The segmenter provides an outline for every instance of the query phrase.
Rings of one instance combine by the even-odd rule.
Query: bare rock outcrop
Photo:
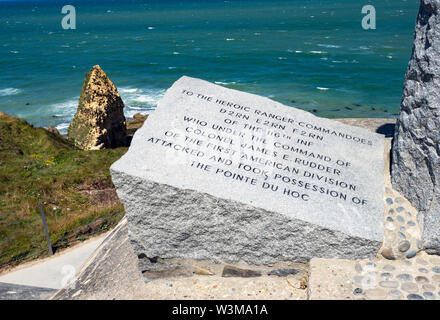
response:
[[[126,120],[123,112],[124,104],[115,86],[102,69],[96,64],[86,76],[80,95],[77,111],[73,120],[70,124],[68,131],[68,139],[72,140],[77,147],[84,150],[93,150],[126,146],[127,135],[126,130]]]
[[[416,23],[412,56],[409,62],[405,80],[402,100],[394,137],[392,152],[392,179],[393,187],[404,195],[419,212],[418,220],[423,227],[423,239],[425,250],[429,253],[440,254],[440,0],[422,0]]]

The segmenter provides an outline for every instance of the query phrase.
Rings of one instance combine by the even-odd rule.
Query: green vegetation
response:
[[[123,206],[116,200],[99,203],[92,195],[107,190],[113,191],[109,169],[110,165],[126,152],[127,148],[110,149],[93,151],[84,151],[76,149],[72,144],[61,136],[50,132],[42,128],[35,128],[24,121],[0,112],[0,269],[48,254],[47,245],[37,202],[42,201],[45,212],[52,243],[55,249],[68,246],[74,242],[82,240],[93,234],[100,233],[114,226],[124,215]]]

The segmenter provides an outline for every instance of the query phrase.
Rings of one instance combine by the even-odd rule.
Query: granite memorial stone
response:
[[[415,28],[414,43],[412,54],[406,74],[401,105],[397,121],[392,150],[392,178],[393,188],[402,193],[419,212],[418,218],[423,230],[422,234],[425,251],[431,253],[440,254],[440,121],[440,2],[436,0],[422,0]]]
[[[184,258],[230,263],[242,260],[250,264],[260,265],[283,261],[305,262],[314,257],[363,258],[375,256],[382,243],[383,231],[383,196],[384,146],[383,136],[366,130],[315,116],[307,112],[286,106],[266,98],[218,86],[202,80],[182,76],[166,93],[146,122],[135,134],[129,151],[111,167],[112,178],[119,196],[125,207],[129,226],[129,236],[138,258],[152,265],[159,259]]]

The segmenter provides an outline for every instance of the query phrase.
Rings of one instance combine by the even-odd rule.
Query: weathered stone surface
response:
[[[382,300],[386,298],[387,294],[386,290],[379,288],[373,288],[375,289],[370,289],[366,290],[366,297],[370,299],[371,300]]]
[[[76,114],[68,129],[68,138],[73,141],[76,146],[85,150],[92,150],[125,146],[127,138],[126,129],[126,120],[123,112],[124,104],[115,86],[102,69],[96,64],[86,76],[81,93]]]
[[[193,270],[194,274],[201,275],[208,275],[210,276],[215,274],[211,271],[207,269],[201,268],[196,266],[192,268],[194,269]]]
[[[253,270],[247,269],[238,268],[233,266],[225,266],[222,273],[222,277],[246,277],[244,278],[251,277],[257,277],[261,276],[261,272]]]
[[[419,221],[423,222],[423,238],[425,250],[430,253],[440,254],[440,139],[440,16],[440,2],[436,0],[422,0],[416,24],[412,56],[407,69],[401,105],[395,132],[392,154],[392,177],[393,187],[405,196],[419,212]]]
[[[147,121],[135,134],[129,151],[111,167],[112,178],[126,211],[130,231],[129,235],[137,256],[143,254],[147,257],[204,259],[230,263],[242,260],[251,264],[268,264],[279,261],[307,261],[314,257],[334,257],[349,258],[374,257],[381,245],[383,234],[383,184],[384,174],[383,155],[384,145],[382,136],[363,129],[316,117],[309,113],[285,106],[265,98],[217,86],[201,80],[182,77],[167,92]]]
[[[294,275],[298,273],[298,270],[294,269],[275,269],[277,270],[273,270],[267,273],[268,275],[272,275],[276,276],[283,277],[290,275]]]
[[[47,299],[58,291],[55,289],[38,287],[21,285],[8,283],[4,283],[0,282],[0,299],[3,300],[45,300]]]
[[[429,257],[428,253],[422,252],[420,257],[414,260],[412,264],[407,264],[408,260],[396,260],[391,262],[383,259],[374,259],[375,268],[366,268],[371,261],[367,260],[359,260],[353,261],[334,259],[312,259],[310,263],[309,278],[309,299],[346,299],[350,288],[352,294],[350,299],[406,299],[408,295],[414,294],[431,299],[437,299],[438,283],[434,277],[429,277],[429,273],[420,276],[422,261]],[[430,270],[435,265],[431,262],[427,262],[426,269]],[[378,271],[377,273],[367,272],[367,269]],[[361,266],[363,270],[361,274],[357,271],[361,269],[357,265]],[[351,278],[351,282],[346,280]],[[381,271],[388,271],[385,273]]]
[[[288,278],[267,276],[245,278],[237,277],[221,277],[223,266],[214,264],[201,267],[214,271],[215,275],[199,275],[195,273],[188,277],[174,277],[154,280],[146,282],[139,269],[137,263],[138,258],[134,253],[128,238],[127,222],[125,218],[110,232],[101,245],[79,272],[72,284],[60,290],[52,299],[67,300],[161,300],[194,300],[207,299],[214,300],[237,299],[276,299],[280,300],[289,299],[307,299],[306,290],[296,289],[301,287],[301,280],[308,270],[307,266],[295,266],[299,273]]]
[[[389,260],[394,260],[396,259],[394,255],[393,250],[390,248],[385,248],[381,251],[381,255],[385,258]]]

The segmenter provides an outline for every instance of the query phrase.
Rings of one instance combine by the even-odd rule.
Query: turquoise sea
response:
[[[411,54],[414,26],[419,4],[417,0],[301,0],[279,1],[194,0],[122,1],[0,1],[0,110],[21,117],[38,126],[56,126],[64,133],[75,112],[84,75],[94,64],[99,64],[117,86],[126,105],[126,116],[150,112],[169,86],[182,75],[200,78],[231,88],[259,94],[288,105],[304,109],[326,117],[394,117],[398,111],[406,67]],[[365,30],[361,27],[362,7],[369,4],[376,8],[377,30]],[[76,7],[76,30],[65,30],[61,28],[62,8],[66,3]]]

